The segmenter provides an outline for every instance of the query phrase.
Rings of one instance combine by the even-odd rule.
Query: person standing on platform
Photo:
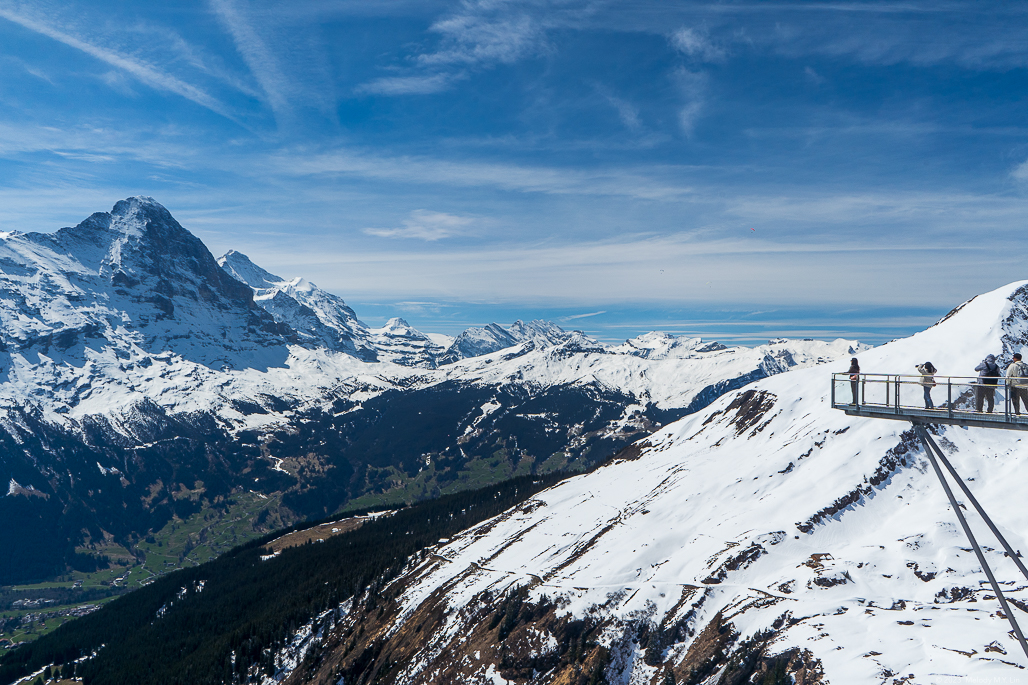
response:
[[[1028,365],[1022,361],[1022,355],[1016,352],[1013,356],[1013,362],[1008,366],[1006,371],[1007,383],[1012,400],[1013,408],[1015,414],[1020,414],[1020,407],[1022,400],[1028,413]]]
[[[916,367],[917,371],[923,376],[920,382],[923,387],[924,399],[926,409],[934,409],[934,405],[931,396],[931,389],[937,385],[934,379],[934,374],[938,372],[930,361]],[[1028,403],[1026,403],[1026,409],[1028,409]]]
[[[998,366],[994,355],[990,354],[974,369],[979,372],[978,382],[976,386],[976,412],[983,412],[983,405],[987,402],[988,407],[987,413],[992,413],[994,405],[995,390],[1002,373]]]
[[[860,373],[860,368],[857,358],[852,358],[850,367],[847,372],[849,374],[852,396],[852,404],[857,405],[858,403],[858,384]]]

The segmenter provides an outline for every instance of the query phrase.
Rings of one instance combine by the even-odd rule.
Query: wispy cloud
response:
[[[288,82],[281,70],[275,57],[250,23],[231,0],[210,0],[212,8],[231,35],[239,52],[264,92],[268,103],[278,118],[291,115],[291,107],[287,98]]]
[[[132,88],[132,82],[129,77],[125,72],[118,70],[111,70],[104,73],[99,76],[100,80],[113,90],[126,97],[137,97],[136,93]]]
[[[464,14],[442,20],[434,24],[430,30],[443,35],[443,45],[439,51],[420,55],[417,60],[423,64],[475,64],[496,62],[510,64],[539,48],[544,34],[536,21],[528,14],[509,16],[484,16],[480,14]]]
[[[678,115],[680,128],[688,136],[692,136],[697,121],[702,113],[705,103],[708,84],[708,75],[703,72],[697,72],[681,67],[674,72],[673,79],[681,95],[683,102],[679,109]]]
[[[824,55],[847,57],[866,64],[887,65],[906,63],[922,66],[954,63],[969,69],[1024,66],[1028,63],[1028,20],[1025,7],[1016,3],[1003,3],[975,9],[960,3],[891,4],[887,3],[831,3],[785,6],[768,4],[766,8],[750,5],[744,11],[751,15],[741,22],[750,26],[745,36],[759,44],[769,44],[779,53],[795,56]],[[762,11],[777,7],[786,11],[781,14],[761,19]],[[866,15],[858,22],[850,16],[856,10]]]
[[[747,195],[734,198],[727,204],[726,213],[740,217],[747,222],[767,222],[789,225],[818,225],[831,232],[833,226],[841,227],[854,237],[870,235],[869,226],[893,226],[916,222],[931,225],[934,230],[967,230],[970,226],[979,231],[1001,232],[1021,230],[1016,219],[1028,210],[1028,199],[982,195],[969,193],[917,192],[896,191],[843,194],[828,194],[776,196]]]
[[[467,77],[467,70],[483,69],[498,64],[512,64],[547,49],[546,33],[548,28],[561,21],[559,12],[548,3],[495,2],[491,0],[470,0],[460,4],[459,9],[431,25],[430,31],[440,37],[439,44],[433,49],[425,50],[411,57],[418,73],[380,78],[358,86],[354,92],[383,95],[431,94],[448,89],[457,81]]]
[[[586,318],[592,317],[608,313],[605,310],[598,311],[589,313],[574,315],[565,316],[560,318],[560,321],[569,321]]]
[[[420,209],[411,212],[409,218],[402,221],[402,227],[394,228],[364,228],[363,233],[370,235],[391,238],[417,239],[427,241],[435,241],[466,233],[468,228],[474,223],[474,219],[443,213]]]
[[[453,83],[467,77],[463,74],[437,73],[439,74],[389,77],[382,78],[357,86],[354,92],[361,94],[396,95],[419,94],[429,94],[441,92],[449,89]]]
[[[807,79],[815,85],[820,85],[825,82],[825,78],[821,76],[818,72],[808,65],[804,70],[804,73]]]
[[[195,129],[164,130],[155,138],[153,128],[144,125],[120,128],[85,124],[66,127],[45,126],[36,124],[14,124],[0,121],[0,156],[8,158],[55,154],[74,159],[85,159],[99,155],[104,159],[123,162],[144,162],[160,169],[193,167],[205,155],[190,145],[197,135]],[[215,161],[226,161],[221,157],[214,157]]]
[[[670,39],[673,46],[678,50],[693,59],[706,62],[719,62],[724,60],[726,54],[724,48],[714,43],[706,33],[690,27],[683,27],[674,32]]]
[[[366,252],[321,250],[277,255],[279,259],[300,265],[320,283],[353,299],[402,299],[405,293],[418,292],[425,298],[454,298],[469,302],[570,303],[606,310],[615,303],[641,302],[720,303],[744,304],[786,302],[798,305],[829,302],[838,303],[934,306],[958,302],[988,286],[1016,280],[1022,267],[1017,257],[992,262],[986,283],[975,269],[961,268],[974,258],[965,244],[927,248],[921,240],[902,245],[869,242],[860,237],[787,243],[772,239],[754,240],[725,239],[701,240],[681,235],[656,237],[624,236],[616,240],[554,245],[490,246],[486,249],[434,251],[428,260],[422,250]],[[938,271],[950,274],[943,283],[933,277]],[[859,288],[844,274],[859,274]]]
[[[295,152],[275,156],[270,159],[284,175],[343,175],[413,183],[465,187],[490,187],[511,190],[559,195],[569,194],[602,195],[648,199],[681,199],[694,196],[692,187],[675,180],[667,168],[648,166],[631,169],[615,168],[579,169],[449,160],[414,156],[392,157],[349,150],[337,150],[323,153]]]
[[[174,93],[227,118],[235,120],[230,111],[220,102],[199,88],[162,71],[151,65],[135,58],[88,42],[35,18],[14,10],[0,3],[0,17],[73,48],[81,51],[107,64],[130,74],[143,83],[153,88]]]
[[[13,64],[19,69],[27,73],[52,85],[57,85],[50,76],[42,70],[35,66],[30,64],[19,58],[8,55],[0,56],[0,60],[7,64]]]
[[[1010,175],[1018,181],[1028,182],[1028,159],[1014,168]]]
[[[141,24],[136,28],[140,33],[151,40],[165,41],[168,45],[168,50],[173,60],[185,63],[202,73],[218,80],[243,94],[258,100],[262,92],[244,77],[236,74],[226,68],[221,58],[215,55],[205,54],[195,46],[187,41],[175,31],[163,26],[153,27]]]
[[[614,108],[625,127],[633,131],[638,131],[641,127],[641,123],[638,108],[631,103],[615,95],[606,87],[598,83],[596,87],[598,92],[610,106]]]

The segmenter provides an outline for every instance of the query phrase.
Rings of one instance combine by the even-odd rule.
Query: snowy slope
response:
[[[903,422],[848,417],[829,405],[829,368],[819,367],[777,375],[720,398],[705,410],[667,426],[640,443],[637,454],[543,492],[531,502],[442,544],[394,584],[401,595],[384,633],[411,640],[388,682],[426,682],[457,664],[467,681],[506,682],[519,649],[510,636],[500,645],[483,624],[484,611],[517,586],[530,588],[528,602],[556,601],[558,612],[603,628],[601,641],[611,652],[606,674],[610,683],[662,683],[672,669],[679,683],[704,664],[709,645],[722,639],[722,650],[742,649],[747,638],[768,639],[767,654],[806,650],[831,684],[1017,682],[1028,662],[1012,637],[925,457]],[[967,375],[987,352],[1009,361],[1014,351],[1028,350],[1028,281],[981,295],[929,330],[860,354],[865,371],[904,372],[929,357],[944,374]],[[942,428],[938,440],[1016,549],[1028,550],[1028,511],[1021,505],[1026,480],[1022,434],[1014,431]],[[1028,604],[1028,586],[1002,553],[989,547],[988,557],[1014,599]],[[537,655],[556,648],[556,641],[530,623],[519,635]],[[668,638],[655,658],[644,659],[641,625]],[[416,638],[405,624],[420,621]]]

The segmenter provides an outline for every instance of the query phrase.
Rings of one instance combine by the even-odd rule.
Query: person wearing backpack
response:
[[[1015,414],[1020,414],[1020,407],[1022,400],[1028,413],[1028,365],[1022,361],[1022,355],[1016,352],[1013,356],[1013,362],[1008,366],[1006,371],[1007,383],[1011,397],[1014,411]]]
[[[931,396],[931,389],[936,386],[934,375],[938,371],[929,361],[915,367],[922,376],[920,383],[923,387],[925,407],[927,409],[934,409],[934,405]],[[1028,410],[1028,402],[1026,402],[1026,410]]]
[[[982,412],[984,402],[988,404],[987,413],[992,413],[994,405],[995,390],[1002,373],[998,366],[994,355],[990,354],[974,369],[980,373],[976,387],[976,412]]]

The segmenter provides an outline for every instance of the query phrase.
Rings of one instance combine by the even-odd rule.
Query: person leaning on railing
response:
[[[993,413],[995,390],[1002,373],[996,363],[995,355],[989,354],[975,369],[979,374],[978,381],[975,388],[976,392],[976,412],[982,412],[984,403],[987,402],[988,406],[987,413]]]
[[[1016,352],[1013,356],[1013,362],[1008,366],[1006,371],[1007,383],[1012,401],[1013,409],[1015,414],[1020,414],[1020,405],[1023,400],[1025,408],[1028,413],[1028,365],[1022,361],[1022,355]]]

